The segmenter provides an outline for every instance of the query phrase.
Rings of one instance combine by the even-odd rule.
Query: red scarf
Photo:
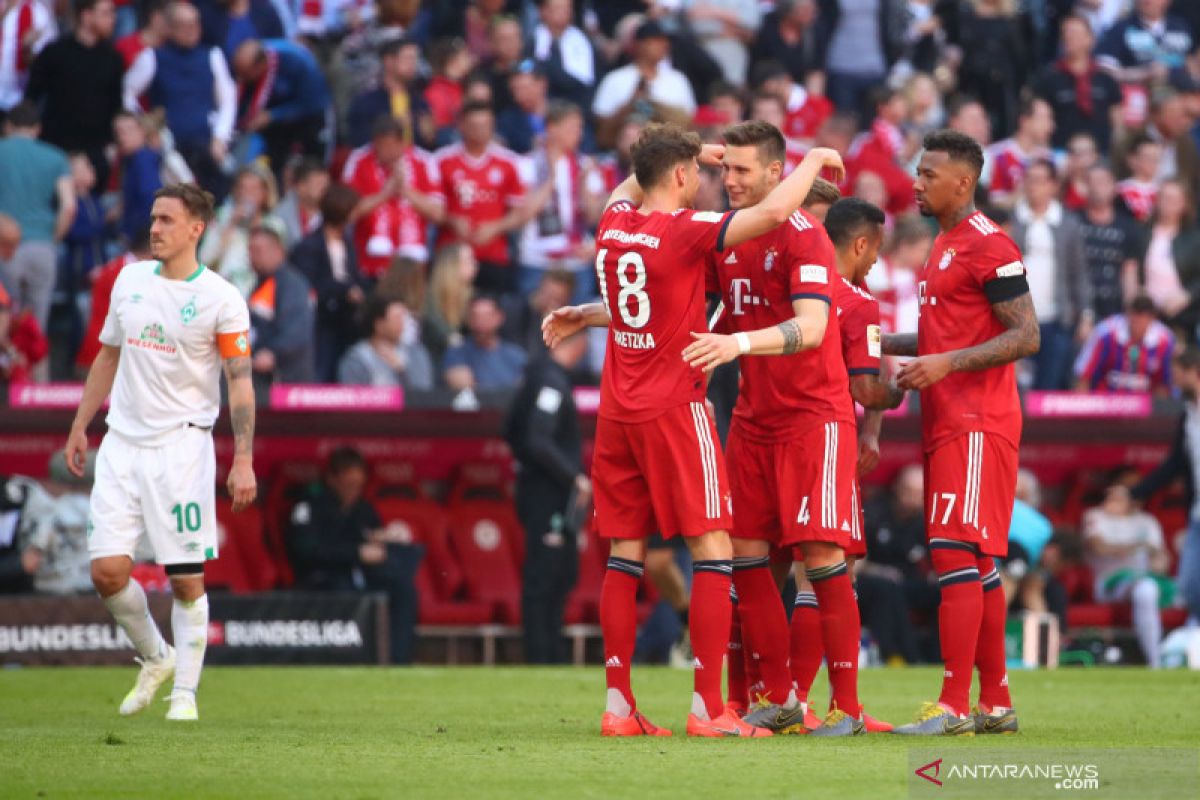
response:
[[[246,128],[254,117],[261,111],[265,109],[270,98],[278,69],[279,54],[275,51],[270,49],[264,49],[267,63],[267,70],[262,78],[255,87],[253,97],[241,122],[241,127]],[[239,81],[239,98],[246,91],[247,86]]]
[[[18,13],[16,27],[16,42],[17,46],[16,61],[16,70],[18,74],[23,72],[30,66],[32,53],[29,48],[25,48],[24,41],[32,29],[34,21],[34,11],[32,2],[23,2]]]
[[[1094,61],[1089,61],[1087,68],[1082,74],[1073,72],[1065,59],[1058,61],[1058,68],[1074,79],[1076,92],[1076,104],[1083,113],[1090,116],[1094,110],[1091,91],[1091,81],[1096,72],[1096,66]]]

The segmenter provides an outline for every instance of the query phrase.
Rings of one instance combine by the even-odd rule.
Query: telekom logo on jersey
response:
[[[746,314],[746,307],[763,305],[770,306],[768,301],[753,294],[751,280],[747,278],[736,278],[731,281],[731,292],[733,308],[731,313],[736,316]]]

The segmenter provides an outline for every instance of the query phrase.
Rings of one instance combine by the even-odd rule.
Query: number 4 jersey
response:
[[[600,416],[631,423],[648,421],[675,407],[705,400],[705,381],[702,371],[688,366],[681,354],[692,340],[691,333],[708,331],[704,303],[705,255],[723,248],[724,233],[734,212],[723,213],[687,210],[643,214],[629,201],[619,201],[606,208],[597,233],[596,270],[600,291],[611,320],[601,386]]]

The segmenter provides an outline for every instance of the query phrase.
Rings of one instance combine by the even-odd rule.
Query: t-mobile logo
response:
[[[732,314],[736,316],[746,314],[746,307],[750,306],[767,305],[766,301],[756,296],[751,293],[751,281],[747,278],[736,278],[731,281],[731,290],[733,305]]]

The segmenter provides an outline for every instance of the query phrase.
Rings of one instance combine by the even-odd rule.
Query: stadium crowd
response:
[[[194,180],[217,196],[220,208],[201,245],[200,260],[235,284],[250,304],[256,384],[357,383],[458,396],[517,390],[527,362],[543,352],[538,323],[549,309],[596,296],[592,233],[609,192],[630,173],[629,147],[649,120],[680,121],[716,141],[723,126],[748,118],[770,121],[787,134],[790,168],[814,145],[841,151],[848,169],[840,189],[886,209],[888,241],[867,283],[881,303],[884,331],[916,330],[918,271],[936,231],[914,211],[911,172],[923,134],[946,125],[987,145],[980,206],[1007,228],[1024,253],[1043,346],[1019,378],[1028,389],[1173,393],[1175,354],[1197,339],[1200,305],[1200,3],[1178,0],[385,0],[77,0],[75,4],[5,0],[0,28],[0,381],[78,380],[94,358],[113,283],[123,265],[148,257],[148,211],[155,191],[167,182]],[[867,513],[872,558],[860,578],[865,620],[892,631],[884,653],[912,662],[923,657],[908,629],[884,623],[898,591],[910,608],[932,612],[938,597],[924,558],[918,471],[905,470]],[[1065,593],[1049,579],[1031,587],[1035,564],[1057,552],[1046,527],[1035,522],[1021,564],[1010,571],[1014,601],[1063,614]],[[572,374],[578,382],[595,382],[604,356],[598,337]],[[698,208],[725,208],[719,172],[706,171]],[[1110,530],[1103,515],[1123,514],[1118,503],[1089,517],[1089,530]],[[1140,583],[1132,597],[1158,604],[1158,593]]]

